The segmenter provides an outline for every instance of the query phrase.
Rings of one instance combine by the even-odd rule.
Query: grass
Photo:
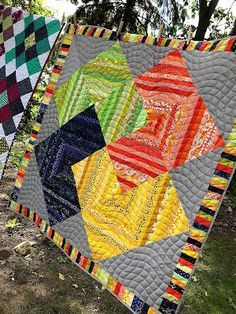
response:
[[[102,289],[101,285],[91,278],[62,255],[56,246],[51,247],[45,244],[42,248],[45,257],[52,253],[51,258],[47,262],[43,261],[36,265],[30,267],[21,262],[15,263],[15,288],[22,297],[17,306],[17,313],[21,314],[25,313],[30,314],[94,314],[127,314],[131,312],[123,306],[107,291]],[[221,234],[214,231],[205,245],[203,255],[200,259],[185,296],[179,314],[236,314],[236,300],[235,296],[236,286],[236,256],[232,253],[236,251],[236,239],[231,238],[226,234]],[[60,280],[58,275],[60,271],[64,275],[64,279]],[[15,307],[13,311],[3,312],[5,314],[14,313]],[[35,257],[31,262],[35,264]]]
[[[203,257],[200,259],[191,281],[192,281],[187,290],[180,313],[185,314],[232,314],[236,314],[236,253],[236,237],[231,238],[227,235],[219,235],[215,236],[211,235],[208,239],[203,252]]]
[[[235,208],[236,208],[236,171],[233,178],[231,181],[228,192],[231,204],[232,207]]]
[[[236,314],[236,240],[235,231],[232,231],[233,212],[236,208],[236,181],[234,178],[231,183],[228,193],[228,200],[221,210],[212,233],[208,239],[203,251],[203,255],[198,264],[186,293],[180,309],[180,314]],[[65,267],[72,268],[71,262],[63,255],[59,255],[57,260],[52,256],[51,262],[47,264],[47,274],[50,274],[49,279],[45,273],[40,280],[41,284],[50,281],[50,286],[57,282],[55,290],[50,294],[48,293],[42,298],[29,287],[26,279],[27,269],[20,269],[20,265],[16,265],[16,284],[22,287],[25,290],[23,298],[18,304],[18,313],[37,314],[45,313],[50,314],[56,313],[61,314],[90,314],[94,313],[103,314],[129,314],[129,310],[119,303],[110,293],[102,290],[101,286],[77,268],[73,266],[73,278],[65,271]],[[12,166],[18,166],[22,157],[26,141],[16,141],[10,159]],[[42,260],[50,254],[41,250],[37,257]],[[61,281],[57,278],[60,270],[65,276],[65,281]],[[50,253],[54,244],[48,244]],[[13,311],[6,312],[7,314],[16,312],[14,307]],[[0,313],[5,313],[1,308],[0,304]],[[78,288],[72,287],[75,282]]]

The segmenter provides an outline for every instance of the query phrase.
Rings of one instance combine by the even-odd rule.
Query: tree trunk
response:
[[[232,29],[230,33],[230,36],[235,36],[236,34],[236,18],[234,21],[234,24]]]
[[[195,40],[204,40],[204,37],[208,27],[209,27],[210,23],[210,20],[212,16],[219,1],[220,0],[211,0],[208,5],[207,2],[207,0],[199,0],[199,7],[200,5],[199,14],[199,19],[196,33],[195,38]]]
[[[136,0],[126,0],[126,2],[123,15],[123,20],[124,24],[123,22],[122,32],[126,31],[128,25],[130,21],[131,19],[132,21],[132,13],[135,6]]]

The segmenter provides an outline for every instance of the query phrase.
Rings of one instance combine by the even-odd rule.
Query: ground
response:
[[[0,247],[14,247],[25,240],[38,242],[32,248],[31,252],[25,256],[15,253],[5,260],[0,260],[0,289],[1,293],[0,304],[0,314],[55,314],[90,314],[94,313],[103,314],[127,314],[131,312],[97,282],[77,267],[49,240],[45,238],[31,221],[12,212],[7,209],[8,197],[9,192],[14,182],[15,172],[13,168],[9,167],[1,186],[0,201]],[[199,262],[180,310],[181,314],[232,314],[236,312],[236,258],[235,254],[236,248],[236,218],[233,214],[235,210],[234,203],[228,195],[222,205],[221,209]]]

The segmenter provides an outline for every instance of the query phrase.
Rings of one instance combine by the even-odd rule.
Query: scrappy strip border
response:
[[[236,121],[217,166],[199,211],[196,216],[193,225],[190,229],[189,236],[180,256],[175,270],[159,310],[153,308],[136,296],[95,263],[87,257],[81,254],[78,249],[72,246],[69,241],[62,237],[39,216],[33,211],[16,202],[20,189],[41,124],[43,116],[48,105],[55,90],[57,82],[65,62],[74,34],[84,35],[103,38],[109,40],[117,40],[116,32],[99,27],[78,26],[76,30],[73,25],[68,25],[65,36],[56,61],[39,113],[30,138],[29,143],[23,158],[22,164],[19,170],[12,197],[10,208],[20,214],[33,220],[40,229],[48,238],[52,239],[57,246],[62,249],[67,256],[80,267],[103,285],[125,305],[134,313],[146,314],[169,313],[175,313],[191,276],[202,247],[206,240],[213,223],[222,200],[234,171],[236,160]],[[168,39],[161,38],[155,43],[154,37],[128,34],[121,34],[120,39],[125,41],[173,47],[174,48],[184,49],[186,41],[173,39],[166,44]],[[231,38],[215,41],[205,43],[203,49],[198,49],[202,47],[202,42],[195,42],[196,46],[190,43],[187,50],[220,51],[235,51],[236,42],[236,38]]]
[[[160,38],[148,35],[142,35],[127,33],[123,33],[117,34],[117,32],[105,28],[92,26],[83,25],[78,27],[76,33],[79,35],[83,35],[87,36],[98,37],[105,39],[112,40],[117,40],[125,42],[141,43],[151,45],[163,47],[168,47],[178,49],[192,51],[190,50],[211,51],[216,51],[218,52],[223,51],[227,51],[236,52],[236,37],[231,37],[223,39],[214,40],[208,41],[197,41],[191,40],[189,41],[181,39],[172,39],[160,37]]]
[[[205,243],[209,234],[228,186],[233,175],[236,164],[236,121],[235,119],[232,131],[230,135],[217,165],[206,194],[203,199],[199,210],[190,229],[188,238],[183,248],[174,272],[169,285],[166,291],[166,294],[159,309],[160,313],[174,313],[177,311],[180,301],[192,275],[203,246]]]

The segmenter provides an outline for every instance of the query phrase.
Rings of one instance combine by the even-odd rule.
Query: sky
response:
[[[69,16],[74,14],[76,10],[76,6],[71,3],[71,2],[64,0],[43,0],[44,4],[53,11],[55,12],[55,17],[62,19],[63,13],[65,13],[65,16]]]
[[[49,8],[55,12],[55,16],[61,19],[63,15],[64,12],[65,14],[65,16],[73,15],[73,14],[76,10],[76,6],[72,4],[68,1],[64,0],[43,0],[44,4],[49,7]],[[230,8],[230,7],[233,2],[233,0],[220,0],[218,6],[219,7],[226,8]],[[231,9],[232,13],[236,16],[236,1],[235,1]],[[193,24],[197,24],[197,20],[195,21],[195,20],[190,22]]]
[[[233,2],[233,0],[220,0],[218,6],[219,7],[225,8],[229,8]],[[236,14],[236,3],[234,3],[232,7],[232,12],[235,16]]]

